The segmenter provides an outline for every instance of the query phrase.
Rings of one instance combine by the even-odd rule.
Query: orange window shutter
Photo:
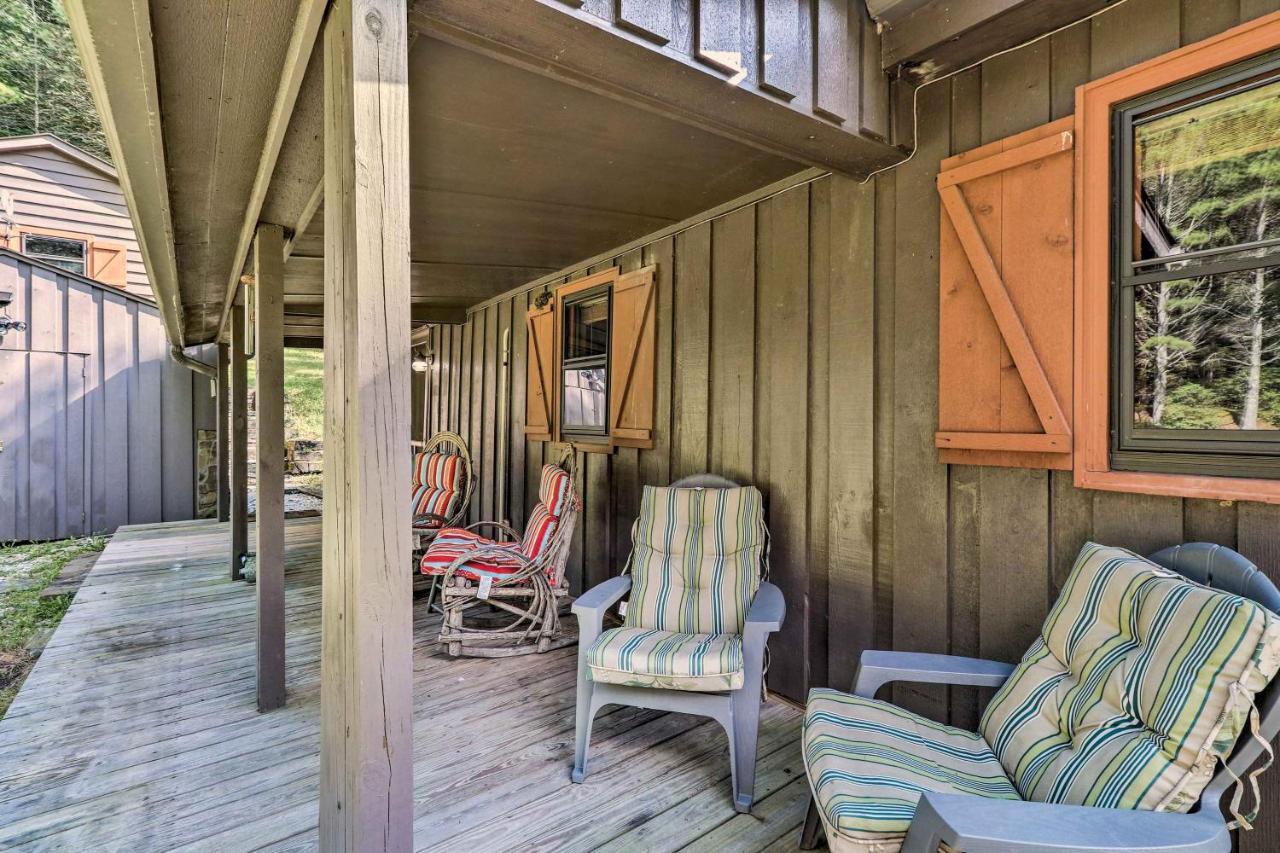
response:
[[[1074,121],[1069,117],[945,160],[937,179],[941,207],[939,369],[939,427],[935,438],[942,463],[1066,469],[1072,464],[1072,402],[1074,238]]]
[[[554,313],[552,304],[539,308],[531,308],[527,316],[527,388],[525,433],[531,440],[550,440],[553,422],[555,334]]]
[[[656,294],[654,266],[620,275],[613,288],[610,357],[610,441],[616,446],[649,448],[653,446],[656,343]]]
[[[122,245],[95,241],[91,244],[91,258],[90,277],[103,283],[122,288],[127,285],[127,259],[126,248]]]

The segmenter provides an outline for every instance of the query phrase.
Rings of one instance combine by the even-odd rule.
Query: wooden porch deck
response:
[[[204,521],[122,528],[93,569],[0,728],[0,849],[113,849],[302,850],[316,847],[319,708],[319,521],[307,518],[287,525],[288,706],[262,715],[254,709],[254,590],[226,579],[227,526]],[[799,711],[772,699],[762,714],[755,814],[734,815],[729,795],[726,739],[715,725],[690,716],[607,708],[597,722],[590,777],[583,786],[569,784],[575,646],[538,656],[501,660],[451,659],[434,649],[436,618],[419,598],[415,610],[415,843],[422,850],[794,850],[806,794],[798,745]]]

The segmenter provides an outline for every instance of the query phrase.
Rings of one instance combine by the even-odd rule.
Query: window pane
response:
[[[1249,430],[1274,430],[1280,427],[1280,266],[1270,268],[1142,285],[1133,288],[1134,394],[1134,428]]]
[[[581,369],[568,369],[564,371],[564,427],[571,429],[594,429],[602,430],[606,428],[606,400],[605,367]]]
[[[54,237],[27,235],[24,239],[25,253],[33,255],[74,259],[83,259],[86,251],[85,243],[81,241]]]
[[[565,307],[566,336],[564,358],[568,360],[587,357],[602,356],[606,354],[609,334],[609,298],[607,293],[592,298],[576,302],[568,302]]]
[[[1280,80],[1248,89],[1224,92],[1216,98],[1137,125],[1134,132],[1135,211],[1134,260],[1144,260],[1280,237]]]

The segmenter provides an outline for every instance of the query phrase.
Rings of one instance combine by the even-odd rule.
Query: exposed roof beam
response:
[[[459,264],[415,261],[411,263],[411,292],[416,297],[440,298],[456,302],[474,302],[483,300],[512,289],[552,271],[543,267]],[[284,267],[285,297],[312,296],[320,297],[323,293],[324,258],[296,255],[289,258]]]
[[[303,81],[328,3],[327,0],[301,0],[285,58],[252,189],[242,221],[238,243],[232,266],[228,273],[227,290],[219,323],[219,337],[226,326],[241,274],[248,255],[264,200],[267,194],[298,94]]]
[[[883,31],[881,61],[885,69],[903,66],[903,74],[916,82],[922,82],[1080,19],[1119,0],[964,0],[932,0]]]
[[[848,131],[708,71],[691,58],[654,47],[641,36],[615,28],[583,10],[537,0],[412,0],[408,14],[411,28],[524,69],[609,97],[798,162],[858,176],[901,159],[903,152],[879,140]]]
[[[184,343],[184,316],[178,281],[173,222],[170,205],[152,39],[149,4],[143,0],[65,0],[66,14],[128,206],[151,286],[170,342]],[[123,125],[116,121],[117,115],[130,117]]]

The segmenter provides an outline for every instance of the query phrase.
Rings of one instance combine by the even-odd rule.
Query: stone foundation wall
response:
[[[197,430],[197,449],[196,470],[197,478],[196,501],[196,513],[198,518],[215,518],[217,514],[217,461],[216,430]]]

